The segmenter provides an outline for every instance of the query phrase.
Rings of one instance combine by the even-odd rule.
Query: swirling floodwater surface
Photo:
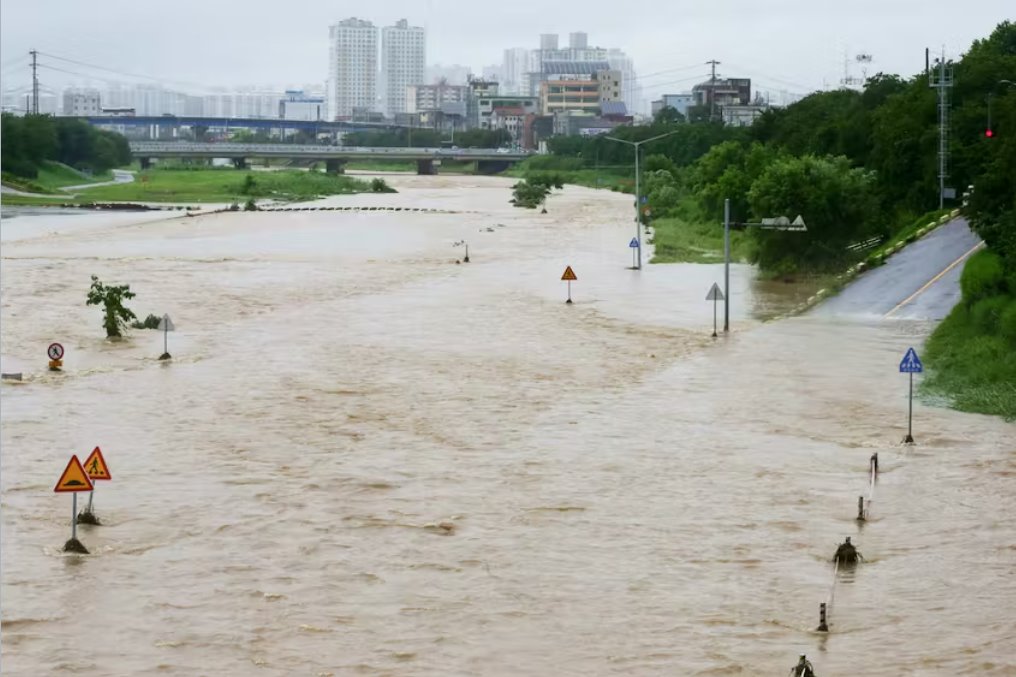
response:
[[[300,211],[203,215],[21,213],[2,221],[2,371],[23,371],[24,382],[3,382],[2,471],[3,671],[15,675],[783,675],[806,652],[821,675],[1016,675],[1016,427],[1001,420],[915,403],[915,447],[899,446],[906,426],[906,377],[896,371],[901,354],[931,331],[928,323],[807,316],[763,322],[792,308],[808,292],[758,282],[748,266],[732,267],[732,333],[714,341],[708,289],[723,276],[719,265],[650,265],[633,272],[628,242],[634,234],[630,196],[571,187],[550,197],[547,215],[510,206],[510,180],[496,178],[387,176],[399,194],[331,197],[318,205],[413,207],[439,211]],[[106,342],[99,309],[83,304],[91,274],[135,290],[134,311],[172,316],[171,362],[160,362],[162,333],[135,329],[127,342]],[[71,453],[83,458],[99,444],[113,474],[93,495],[102,527],[78,527],[87,557],[60,552],[70,532],[70,497],[51,490]],[[819,605],[831,594],[831,552],[851,535],[868,561],[836,584],[828,635],[816,633]],[[873,451],[882,464],[868,523],[854,522]],[[62,374],[46,371],[46,346],[55,340],[67,348]],[[577,273],[569,307],[560,277],[567,264]]]

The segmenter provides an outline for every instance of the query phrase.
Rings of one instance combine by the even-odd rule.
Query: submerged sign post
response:
[[[49,345],[47,349],[47,354],[49,358],[49,362],[48,366],[51,371],[59,371],[62,366],[62,359],[64,355],[64,347],[59,343],[54,342]]]
[[[563,281],[567,281],[568,297],[565,304],[572,304],[573,302],[571,298],[570,287],[571,281],[577,280],[577,277],[572,269],[570,265],[566,267],[561,279]]]
[[[111,480],[111,474],[103,456],[100,448],[96,446],[84,463],[84,469],[87,476],[93,483],[93,488],[89,496],[89,500],[87,508],[78,518],[82,523],[94,524],[98,525],[99,521],[94,515],[93,510],[94,484],[96,481]]]
[[[158,329],[164,331],[164,352],[159,359],[164,360],[171,359],[171,356],[168,352],[168,332],[176,330],[168,314],[165,314],[158,325]]]
[[[633,259],[633,264],[632,268],[637,270],[637,261],[638,251],[640,248],[640,243],[638,238],[633,237],[630,242],[628,246],[632,249]]]
[[[714,303],[714,330],[712,334],[714,338],[718,336],[717,329],[717,302],[725,299],[723,292],[719,288],[718,284],[714,283],[707,294],[706,300],[712,300]]]
[[[923,366],[915,350],[911,346],[905,354],[899,366],[900,373],[905,373],[909,374],[909,395],[908,418],[908,433],[904,439],[904,443],[911,444],[915,443],[912,434],[912,415],[913,393],[913,373],[923,373]]]
[[[72,530],[71,539],[64,545],[64,551],[87,554],[87,549],[76,539],[77,513],[77,492],[93,490],[93,485],[77,456],[73,455],[53,490],[58,493],[71,492],[73,496],[72,507]]]

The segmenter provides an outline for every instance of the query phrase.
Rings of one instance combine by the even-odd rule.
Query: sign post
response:
[[[712,334],[714,338],[718,336],[717,329],[717,302],[721,300],[725,300],[725,296],[716,283],[714,283],[707,294],[706,300],[712,300],[714,303],[714,330]]]
[[[86,474],[93,483],[93,489],[89,495],[88,505],[84,512],[78,515],[77,521],[84,524],[101,525],[101,523],[93,512],[94,482],[102,480],[111,480],[111,475],[100,448],[96,446],[83,465]]]
[[[159,358],[159,360],[166,360],[171,359],[171,355],[168,352],[168,332],[175,331],[175,327],[168,314],[165,314],[158,325],[158,329],[164,331],[164,353]]]
[[[749,226],[758,227],[764,230],[801,231],[807,231],[807,227],[801,215],[792,220],[784,216],[768,218],[762,218],[760,223],[730,222],[730,199],[724,199],[724,278],[725,310],[724,331],[729,333],[729,326],[730,322],[729,313],[730,293],[729,288],[730,249],[730,229],[742,230]]]
[[[72,507],[72,530],[71,539],[67,541],[63,548],[64,552],[72,552],[84,554],[88,554],[87,549],[76,539],[77,513],[77,492],[93,490],[93,485],[77,457],[73,454],[53,491],[59,493],[72,492],[73,496]]]
[[[639,252],[640,247],[640,243],[638,239],[633,237],[630,242],[629,246],[632,250],[633,259],[633,263],[632,270],[637,269],[637,259]]]
[[[561,279],[563,281],[567,281],[568,289],[568,296],[566,304],[572,304],[573,302],[571,297],[570,288],[571,281],[577,280],[577,277],[570,265],[566,267]]]
[[[923,373],[923,365],[913,347],[911,347],[905,354],[900,364],[899,369],[900,373],[907,373],[909,376],[909,393],[908,416],[908,433],[904,439],[904,443],[913,445],[914,441],[912,434],[913,387],[913,377],[914,373]]]
[[[62,366],[62,358],[64,355],[64,347],[59,343],[54,342],[49,345],[47,349],[47,354],[49,358],[49,362],[48,366],[51,371],[59,371]]]

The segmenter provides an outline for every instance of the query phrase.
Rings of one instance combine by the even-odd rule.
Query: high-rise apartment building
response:
[[[425,30],[421,27],[410,26],[404,18],[392,26],[382,28],[382,76],[385,103],[384,110],[387,116],[391,117],[408,111],[407,98],[407,88],[412,85],[425,85],[426,52]]]
[[[536,51],[526,48],[517,47],[505,50],[501,70],[502,78],[500,92],[507,94],[520,95],[529,91],[528,80],[528,74],[536,69]]]
[[[328,117],[332,119],[351,116],[354,109],[374,109],[377,104],[377,64],[378,30],[371,22],[352,17],[330,27],[329,42]]]

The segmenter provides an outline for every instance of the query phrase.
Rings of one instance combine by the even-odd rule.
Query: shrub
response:
[[[970,258],[965,265],[960,280],[960,284],[964,300],[968,306],[983,298],[989,297],[1003,291],[1003,268],[1001,258],[991,250],[983,250]]]
[[[975,325],[985,333],[990,334],[994,334],[1000,325],[1000,319],[1009,302],[1009,298],[1005,296],[994,296],[978,300],[971,308],[970,315]]]
[[[392,193],[396,191],[389,186],[382,178],[373,178],[370,183],[370,188],[372,192],[379,193]]]
[[[1011,342],[1016,343],[1016,299],[1012,299],[1002,312],[999,321],[999,333],[1005,338]]]
[[[248,199],[245,204],[244,209],[246,211],[259,211],[257,206],[254,197]]]
[[[135,294],[130,291],[130,285],[106,286],[93,274],[91,278],[92,283],[88,293],[86,305],[102,305],[104,309],[104,320],[103,325],[109,338],[119,337],[129,321],[136,319],[136,315],[122,304],[124,300],[134,298]]]
[[[142,321],[138,321],[136,320],[131,323],[131,327],[137,329],[157,329],[161,320],[162,319],[154,314],[150,314]]]

